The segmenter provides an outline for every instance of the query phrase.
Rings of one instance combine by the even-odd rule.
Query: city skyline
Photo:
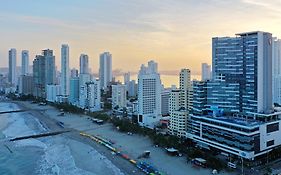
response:
[[[281,3],[273,0],[269,3],[257,0],[246,0],[222,2],[215,0],[207,4],[205,0],[199,3],[180,1],[141,1],[118,1],[107,0],[102,2],[96,1],[85,1],[81,3],[73,1],[62,1],[34,2],[30,1],[15,1],[2,3],[0,17],[2,32],[0,48],[0,58],[4,61],[0,62],[0,67],[8,67],[8,52],[9,48],[15,48],[19,51],[17,57],[17,66],[21,63],[19,54],[21,50],[30,50],[30,62],[45,48],[53,49],[56,57],[56,66],[60,68],[60,44],[67,43],[70,47],[70,67],[79,67],[79,56],[83,53],[89,55],[89,62],[93,72],[98,72],[98,62],[100,53],[108,51],[113,54],[113,70],[122,69],[123,72],[130,71],[136,71],[143,62],[153,59],[159,63],[159,71],[172,71],[187,67],[191,69],[192,74],[200,74],[201,62],[211,63],[211,38],[217,36],[231,36],[235,33],[242,31],[253,31],[258,30],[271,32],[275,36],[280,37],[281,33],[279,19],[280,10],[276,7]],[[52,13],[44,13],[45,10],[52,10]],[[60,11],[61,6],[64,6],[64,12]],[[103,9],[107,9],[108,13],[104,13]],[[19,25],[21,26],[21,31],[17,30]],[[123,67],[124,63],[130,66]]]

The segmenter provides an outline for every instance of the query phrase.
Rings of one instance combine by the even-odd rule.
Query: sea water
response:
[[[40,121],[27,112],[19,113],[0,114],[0,175],[13,175],[24,174],[31,175],[35,174],[50,175],[54,174],[55,175],[101,175],[106,174],[111,175],[123,175],[123,173],[110,161],[90,146],[72,139],[67,138],[66,136],[60,135],[49,137],[34,139],[29,139],[11,142],[7,141],[10,138],[42,133],[48,131],[48,129],[43,127]],[[19,109],[18,106],[12,103],[0,103],[0,111],[7,111]]]

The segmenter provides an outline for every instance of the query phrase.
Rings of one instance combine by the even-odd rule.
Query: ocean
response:
[[[0,175],[26,175],[24,174],[32,175],[78,175],[102,175],[106,174],[111,175],[123,175],[123,173],[110,161],[90,146],[78,141],[68,138],[67,136],[59,135],[53,137],[49,137],[34,139],[30,139],[12,142],[7,141],[8,138],[13,138],[15,137],[41,133],[48,131],[37,119],[27,112],[21,113],[0,114]],[[0,111],[7,111],[19,109],[17,105],[12,103],[4,103],[3,101],[0,105]]]

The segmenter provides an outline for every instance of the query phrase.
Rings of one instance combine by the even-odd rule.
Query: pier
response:
[[[68,132],[70,132],[70,130],[63,130],[61,131],[51,132],[38,134],[26,136],[18,137],[10,139],[8,140],[10,141],[14,141],[23,140],[31,138],[39,138],[44,137],[57,135],[62,134]]]

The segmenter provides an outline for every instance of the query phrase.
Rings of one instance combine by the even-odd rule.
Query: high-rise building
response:
[[[61,85],[49,84],[51,85],[47,85],[46,90],[46,100],[49,102],[58,102],[60,101],[59,99],[61,98],[59,98],[61,95]]]
[[[80,93],[79,88],[79,77],[72,77],[74,78],[70,78],[70,91],[69,102],[74,105],[78,105],[79,103],[79,91]]]
[[[206,63],[202,63],[202,71],[201,75],[202,77],[202,81],[210,80],[211,78],[211,65],[209,65]]]
[[[276,38],[274,38],[272,42],[272,79],[272,93],[273,99],[272,97],[273,103],[276,103],[281,104],[281,40]]]
[[[46,76],[46,85],[51,85],[56,84],[56,73],[55,56],[53,54],[53,50],[47,49],[45,50],[43,50],[43,55],[45,58],[46,64],[45,62],[46,70],[45,68],[46,74],[45,74]]]
[[[213,66],[213,79],[224,81],[228,83],[239,83],[240,99],[240,103],[241,105],[239,111],[247,113],[268,113],[272,111],[272,40],[272,36],[270,33],[260,32],[251,32],[238,34],[237,37],[231,37],[213,38],[212,42]]]
[[[118,84],[120,85],[112,85],[112,107],[113,109],[118,108],[123,108],[127,106],[127,100],[126,85],[122,85]]]
[[[135,80],[131,80],[129,83],[128,90],[128,96],[131,97],[136,97],[138,92],[138,86]]]
[[[52,50],[47,49],[42,51],[42,55],[37,55],[33,62],[33,77],[34,87],[34,91],[33,95],[37,97],[46,98],[46,91],[47,85],[52,85],[56,83],[56,76],[55,61],[55,57]]]
[[[179,87],[180,91],[181,89],[181,93],[180,97],[181,107],[185,108],[186,110],[190,110],[190,105],[189,96],[191,87],[190,74],[191,76],[190,71],[189,69],[183,69],[180,71],[180,75],[179,80],[180,78]]]
[[[170,123],[168,127],[170,135],[175,135],[179,137],[185,137],[186,135],[187,124],[187,120],[190,109],[191,111],[192,104],[191,99],[191,94],[192,90],[190,78],[190,70],[188,69],[183,69],[180,71],[179,78],[179,89],[177,90],[172,90],[170,97],[169,103],[170,119]]]
[[[71,70],[71,78],[75,78],[78,77],[79,73],[77,69],[73,68]]]
[[[29,51],[25,50],[23,50],[22,53],[22,58],[21,62],[22,60],[21,69],[21,75],[28,75],[29,73]]]
[[[83,74],[89,74],[89,59],[88,55],[84,54],[81,54],[80,57],[80,72],[78,73]]]
[[[159,66],[153,61],[148,61],[148,66],[142,65],[138,74],[138,121],[140,125],[147,127],[152,128],[160,121],[161,117],[161,91],[162,87],[159,73],[157,67]]]
[[[16,86],[17,84],[16,68],[16,53],[17,55],[16,49],[13,48],[9,50],[9,69],[8,78],[9,82],[12,86]]]
[[[19,93],[25,95],[32,95],[33,93],[33,76],[27,75],[21,75],[19,79]]]
[[[100,59],[99,76],[100,84],[102,89],[107,89],[107,87],[112,80],[112,56],[109,52],[105,52],[101,54],[100,55]]]
[[[79,104],[81,108],[85,108],[86,107],[87,93],[87,88],[86,83],[91,81],[91,79],[90,74],[80,74],[79,77]]]
[[[128,72],[124,74],[124,83],[126,86],[126,90],[128,91],[129,90],[130,76],[130,72]]]
[[[69,95],[70,78],[69,63],[69,46],[67,44],[63,44],[61,48],[61,94],[64,99],[67,99]]]
[[[101,100],[100,87],[99,80],[94,79],[94,80],[91,81],[86,83],[86,97],[85,108],[92,112],[99,111],[101,110]]]
[[[218,149],[223,152],[229,154],[252,160],[259,156],[265,155],[276,147],[281,145],[281,139],[277,135],[281,135],[281,112],[274,112],[272,102],[272,35],[268,32],[253,32],[241,33],[234,37],[219,37],[213,38],[212,43],[213,76],[211,81],[193,82],[193,108],[187,123],[187,137],[194,140],[199,144]]]
[[[164,88],[161,92],[161,112],[162,116],[168,116],[169,114],[169,101],[171,90],[172,89],[167,88],[165,90]]]

